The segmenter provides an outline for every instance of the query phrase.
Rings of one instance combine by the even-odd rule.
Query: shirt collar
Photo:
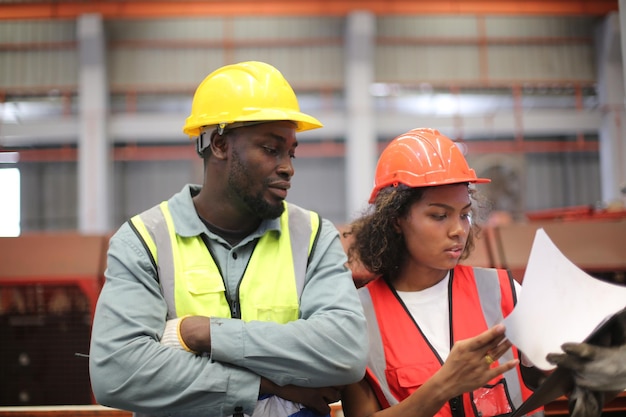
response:
[[[190,237],[197,236],[203,233],[214,236],[206,227],[198,215],[194,206],[192,198],[200,192],[201,186],[194,184],[186,184],[182,190],[170,198],[168,204],[174,223],[175,230],[177,234],[183,237]],[[281,230],[280,222],[280,218],[275,219],[267,219],[262,221],[258,228],[247,237],[242,240],[242,244],[252,239],[260,237],[270,231],[275,231],[280,234]]]

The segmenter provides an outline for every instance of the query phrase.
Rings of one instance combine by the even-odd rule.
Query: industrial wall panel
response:
[[[435,18],[428,16],[379,16],[377,19],[377,37],[444,39],[448,38],[473,37],[477,37],[477,19],[473,16],[451,16],[439,15]]]
[[[505,45],[493,45],[488,47],[488,79],[492,81],[534,81],[538,82],[549,81],[559,82],[568,81],[579,81],[591,83],[595,80],[594,53],[591,45],[521,45],[513,47]]]
[[[260,60],[271,64],[279,69],[294,89],[305,89],[310,88],[323,89],[327,87],[338,88],[343,85],[343,71],[344,67],[342,46],[277,47],[237,48],[234,52],[234,61]]]
[[[167,199],[181,190],[186,183],[202,183],[201,172],[198,174],[196,164],[189,161],[127,161],[125,162],[116,162],[114,167],[115,173],[114,195],[113,199],[116,203],[113,207],[113,219],[114,229],[133,216]],[[200,158],[198,160],[201,166]]]
[[[77,164],[70,162],[46,162],[45,173],[41,178],[41,187],[40,191],[43,195],[42,203],[45,211],[47,221],[52,229],[57,230],[72,230],[77,227],[78,193]]]
[[[379,42],[376,61],[377,71],[377,80],[403,82],[419,78],[427,82],[440,81],[496,81],[515,82],[519,81],[574,80],[591,81],[595,75],[592,43],[595,20],[590,18],[522,17],[485,17],[484,22],[478,17],[456,16],[431,18],[406,16],[402,17],[382,17],[378,19],[377,35]],[[417,76],[403,76],[397,69],[399,65],[409,72],[417,72]],[[487,66],[481,69],[479,65],[486,59]],[[436,71],[429,70],[429,66],[438,66]],[[421,60],[414,59],[417,54]]]
[[[485,19],[486,36],[490,37],[499,38],[516,38],[520,37],[537,38],[591,38],[597,21],[595,17],[537,16],[533,17],[523,16],[490,16]]]
[[[559,156],[554,154],[537,154],[526,156],[528,169],[527,182],[530,192],[527,196],[526,204],[529,210],[539,210],[554,207],[564,207],[560,202],[565,200],[564,191],[562,184],[564,180],[563,175],[562,168],[559,162]]]
[[[384,45],[377,48],[375,54],[375,79],[379,82],[406,83],[417,85],[424,83],[480,82],[480,58],[476,46],[444,45],[434,45],[430,46],[418,45]]]
[[[288,17],[238,17],[232,20],[232,37],[236,40],[254,40],[258,41],[269,40],[276,40],[291,41],[295,40],[310,41],[314,41],[318,39],[341,39],[344,34],[344,19],[336,17],[306,17],[290,16]]]
[[[21,190],[20,195],[21,199],[20,204],[20,226],[22,233],[30,231],[46,230],[46,226],[44,216],[44,207],[42,203],[43,195],[40,184],[41,178],[41,172],[43,169],[43,164],[29,163],[21,163],[16,166],[20,171],[20,182]]]
[[[595,206],[601,203],[601,187],[599,161],[599,155],[596,153],[580,152],[560,153],[563,163],[564,178],[567,180],[563,186],[566,191],[565,200],[563,206],[573,206],[584,205]],[[580,186],[584,184],[587,186]]]
[[[33,50],[5,51],[1,52],[0,67],[0,88],[21,89],[28,88],[75,89],[78,82],[78,62],[76,49],[48,49],[46,50]]]
[[[224,64],[224,52],[220,49],[187,48],[165,49],[143,49],[120,47],[109,51],[109,73],[110,85],[113,90],[120,89],[130,89],[136,91],[150,91],[187,90],[194,91],[198,84],[211,72]]]
[[[593,206],[601,200],[599,174],[599,157],[597,153],[577,153],[570,157],[564,153],[526,154],[526,211],[540,210],[563,207],[583,205]]]
[[[345,211],[347,203],[345,177],[345,162],[343,158],[328,158],[303,158],[294,160],[295,174],[292,179],[292,186],[286,199],[293,203],[318,212],[321,216],[330,220],[337,225],[347,222]],[[363,204],[367,203],[364,197]]]
[[[18,163],[21,177],[21,227],[23,232],[38,230],[74,230],[78,227],[77,222],[77,166],[75,162],[46,162],[42,163]]]
[[[342,47],[341,40],[343,20],[338,18],[304,18],[248,18],[224,19],[191,19],[189,24],[184,20],[116,21],[107,23],[107,37],[113,41],[123,41],[127,43],[111,44],[109,69],[112,89],[132,88],[136,90],[192,88],[211,71],[231,61],[260,60],[272,63],[285,73],[295,75],[289,78],[293,85],[301,81],[307,89],[310,85],[341,84],[343,75]],[[171,41],[187,40],[190,44],[171,47]],[[255,42],[253,46],[237,45],[237,40]],[[336,38],[336,42],[319,44],[319,39]],[[205,40],[213,40],[218,43],[202,45]],[[133,43],[133,41],[155,41],[152,43]],[[299,39],[303,42],[293,45],[294,39]],[[223,46],[234,41],[235,45],[227,47]],[[170,43],[159,44],[159,40]]]
[[[105,22],[105,26],[108,40],[113,42],[120,41],[145,41],[164,40],[170,42],[184,40],[194,41],[216,39],[222,38],[224,34],[224,19],[202,17],[204,18],[166,19],[134,20],[111,20]]]
[[[33,20],[31,21],[0,21],[0,42],[4,44],[23,44],[25,45],[41,43],[71,42],[76,40],[76,22],[72,20]]]

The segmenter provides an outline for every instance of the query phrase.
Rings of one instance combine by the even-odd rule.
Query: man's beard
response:
[[[232,193],[238,197],[245,205],[252,214],[262,219],[274,219],[280,217],[284,210],[284,206],[282,202],[274,205],[270,204],[267,200],[263,198],[263,192],[267,187],[267,180],[264,181],[262,190],[255,194],[252,194],[248,185],[258,181],[251,176],[235,150],[233,150],[232,157],[232,164],[228,179],[228,184]]]

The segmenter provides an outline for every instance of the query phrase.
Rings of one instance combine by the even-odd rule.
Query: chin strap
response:
[[[210,142],[209,139],[205,141],[205,137],[207,133],[208,132],[204,131],[196,138],[196,150],[197,154],[201,157],[203,157],[204,150],[209,146]]]

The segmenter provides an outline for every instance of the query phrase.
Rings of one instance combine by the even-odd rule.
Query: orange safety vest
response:
[[[402,401],[434,375],[441,367],[443,362],[422,332],[393,288],[383,278],[378,278],[359,290],[368,323],[370,350],[366,375],[382,407],[387,408]],[[459,265],[450,272],[449,292],[451,344],[477,335],[498,323],[512,311],[516,301],[513,280],[506,270]],[[437,413],[438,417],[466,416],[485,417],[507,415],[519,407],[533,392],[523,383],[519,366],[501,375],[475,391],[452,399]],[[502,357],[503,362],[519,357],[519,350],[510,348]],[[535,410],[541,415],[543,410]]]

